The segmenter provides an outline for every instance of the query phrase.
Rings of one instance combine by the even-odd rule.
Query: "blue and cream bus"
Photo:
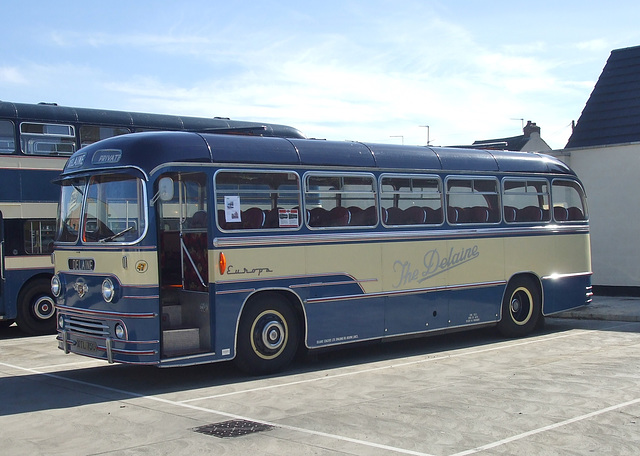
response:
[[[315,349],[369,340],[386,339],[494,325],[507,337],[527,336],[548,315],[587,304],[591,300],[589,224],[584,189],[576,176],[564,163],[547,156],[530,153],[401,146],[288,138],[263,138],[177,132],[117,136],[83,148],[69,159],[60,177],[61,199],[56,232],[52,289],[56,299],[59,348],[65,351],[120,363],[180,366],[236,359],[239,368],[252,373],[269,373],[286,367],[298,349]]]
[[[54,304],[50,291],[50,281],[54,271],[50,259],[55,231],[56,210],[60,188],[51,183],[59,174],[68,158],[80,148],[104,138],[147,130],[187,130],[250,135],[303,137],[299,131],[289,127],[217,118],[201,118],[65,107],[49,104],[21,104],[0,101],[0,324],[0,328],[10,325],[15,321],[23,331],[33,334],[55,332]]]

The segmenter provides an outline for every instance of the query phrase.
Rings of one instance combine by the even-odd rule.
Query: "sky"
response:
[[[0,30],[0,100],[25,103],[52,102],[68,106],[206,117],[218,116],[290,125],[312,138],[419,145],[465,145],[474,141],[521,135],[526,121],[536,122],[550,148],[562,150],[612,50],[640,45],[640,1],[580,1],[364,0],[274,0],[233,2],[216,0],[150,1],[24,1],[0,0],[3,26]]]

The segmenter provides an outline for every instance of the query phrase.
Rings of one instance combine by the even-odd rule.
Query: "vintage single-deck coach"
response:
[[[548,156],[530,153],[371,144],[290,138],[232,136],[179,132],[123,135],[90,145],[72,154],[60,178],[61,198],[56,234],[52,290],[56,297],[59,347],[63,350],[115,362],[178,366],[235,359],[239,367],[251,373],[266,373],[285,368],[299,348],[313,349],[349,343],[494,325],[507,337],[529,334],[546,315],[584,305],[591,300],[589,230],[585,193],[576,175],[563,163]]]

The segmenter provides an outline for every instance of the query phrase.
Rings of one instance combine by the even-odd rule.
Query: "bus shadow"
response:
[[[161,369],[151,366],[139,366],[116,364],[85,368],[0,377],[0,416],[13,415],[118,401],[125,401],[143,397],[184,392],[187,400],[189,391],[220,386],[236,385],[236,390],[245,385],[253,387],[262,380],[284,379],[291,377],[371,364],[476,347],[486,347],[506,341],[492,327],[461,332],[385,342],[355,344],[325,351],[307,353],[301,356],[284,372],[270,376],[252,377],[237,370],[233,363],[229,362],[177,368]],[[531,337],[561,332],[572,329],[571,321],[567,320],[546,327],[534,333]]]
[[[23,331],[15,323],[10,326],[6,327],[0,326],[0,340],[6,340],[24,338],[34,337],[38,337],[44,335],[51,335],[56,333],[53,331],[48,333],[38,334],[31,334]]]
[[[15,323],[8,327],[0,327],[0,340],[12,339],[24,337],[28,337],[28,334],[20,330],[20,329]]]

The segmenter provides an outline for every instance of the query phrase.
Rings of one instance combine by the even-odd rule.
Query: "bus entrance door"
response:
[[[199,179],[194,179],[193,175],[172,177],[178,187],[174,199],[159,202],[160,243],[159,247],[161,308],[162,320],[162,357],[166,358],[211,352],[211,333],[208,277],[208,218],[205,205],[194,203],[196,197],[205,194],[201,191],[197,191]]]

